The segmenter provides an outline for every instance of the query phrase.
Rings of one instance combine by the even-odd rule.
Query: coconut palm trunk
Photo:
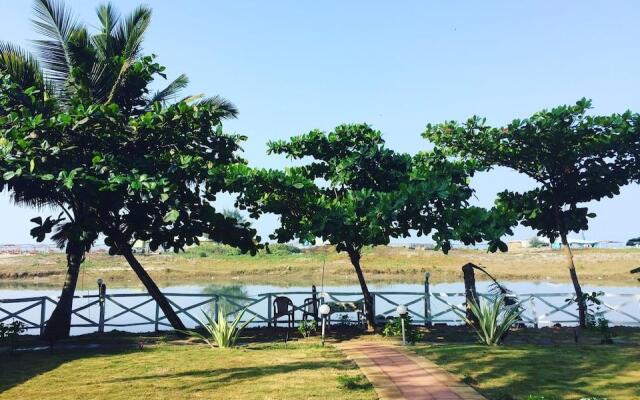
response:
[[[81,240],[69,240],[66,247],[67,270],[64,285],[60,296],[55,308],[46,324],[42,337],[52,344],[58,340],[69,337],[70,334],[73,300],[81,265],[85,257],[85,247]]]

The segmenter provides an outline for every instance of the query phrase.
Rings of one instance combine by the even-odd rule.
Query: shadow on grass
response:
[[[461,344],[444,344],[427,347],[417,347],[413,351],[436,362],[453,372],[464,376],[463,381],[474,386],[490,399],[503,400],[526,398],[530,395],[543,395],[547,398],[602,397],[607,393],[624,393],[632,398],[640,398],[640,386],[634,383],[618,379],[620,374],[639,369],[640,349],[634,346],[587,346],[575,345],[541,346],[528,345],[495,347]]]
[[[138,343],[143,342],[146,346],[159,343],[166,343],[176,346],[191,346],[199,341],[188,339],[180,339],[173,335],[109,333],[105,335],[88,335],[76,337],[60,342],[55,348],[37,351],[19,351],[11,354],[7,353],[0,354],[0,393],[6,391],[42,374],[52,371],[65,364],[82,359],[88,359],[133,354],[135,358],[151,356],[146,362],[154,362],[154,356],[146,350],[141,353],[138,349]],[[178,380],[189,378],[189,391],[210,389],[239,383],[270,375],[286,374],[293,371],[326,369],[345,370],[353,369],[353,365],[348,362],[327,359],[320,355],[318,360],[290,362],[278,359],[275,353],[276,358],[267,365],[226,368],[222,364],[219,368],[210,366],[188,365],[189,360],[184,360],[184,364],[176,372],[144,373],[124,377],[101,380],[100,384],[116,384],[124,382],[132,382]],[[298,342],[294,341],[288,344],[274,339],[273,334],[280,331],[263,329],[249,330],[241,341],[243,351],[264,351],[295,348]],[[30,347],[42,345],[36,338],[25,338],[22,347]],[[85,346],[100,344],[100,348],[89,348]],[[209,352],[208,348],[202,345],[202,351]],[[78,384],[71,379],[69,385]],[[305,348],[313,343],[304,343]]]
[[[38,351],[6,353],[0,355],[0,394],[37,376],[53,370],[66,363],[82,358],[106,356],[117,354],[126,354],[136,351],[130,347],[129,348],[111,349],[81,350],[62,350],[58,349]]]
[[[305,370],[317,370],[329,368],[344,370],[352,369],[351,365],[340,362],[330,361],[324,360],[306,361],[283,363],[278,363],[267,365],[227,368],[217,368],[191,369],[173,373],[161,373],[108,380],[103,381],[104,384],[129,382],[134,383],[144,381],[168,380],[184,378],[189,378],[189,390],[195,392],[205,390],[211,390],[225,386],[239,384],[246,381],[253,381],[259,378],[273,375],[284,374]]]
[[[29,380],[34,377],[55,369],[64,364],[78,359],[119,354],[126,354],[137,351],[138,347],[141,342],[146,346],[158,343],[178,341],[179,337],[170,332],[160,333],[151,332],[135,334],[118,331],[114,331],[104,334],[95,333],[75,336],[60,341],[52,348],[37,335],[28,335],[20,337],[17,346],[18,350],[10,352],[6,349],[0,353],[0,393]]]
[[[250,343],[278,343],[293,342],[303,338],[301,334],[294,328],[285,328],[280,326],[274,327],[247,328],[243,330],[240,339],[241,342]],[[334,325],[331,329],[327,329],[325,338],[328,342],[337,343],[361,337],[372,336],[377,333],[368,332],[358,327],[345,327]],[[321,332],[319,327],[318,330],[312,334],[311,338],[317,340],[319,344],[321,340]],[[383,330],[379,326],[378,331]]]

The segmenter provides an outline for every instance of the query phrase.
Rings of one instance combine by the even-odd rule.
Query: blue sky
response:
[[[189,93],[219,94],[233,101],[240,109],[239,119],[225,123],[227,129],[249,136],[244,153],[252,165],[275,167],[287,165],[285,159],[265,155],[265,145],[268,139],[284,138],[318,128],[328,130],[343,122],[366,122],[381,130],[391,149],[411,153],[431,147],[420,135],[426,123],[465,119],[474,114],[485,116],[491,124],[503,124],[516,117],[525,117],[540,109],[573,102],[584,96],[593,99],[594,113],[622,112],[628,108],[640,112],[640,57],[636,48],[640,34],[640,3],[633,1],[564,1],[560,2],[508,1],[389,2],[385,1],[240,1],[162,1],[147,1],[155,12],[144,50],[158,54],[160,62],[167,66],[170,79],[183,72],[191,78]],[[640,235],[639,185],[625,187],[619,197],[592,204],[597,215],[585,237],[595,239],[625,240]],[[37,38],[30,24],[31,1],[0,0],[0,39],[29,46],[29,39]],[[0,197],[0,243],[31,243],[28,219],[38,214],[37,210],[17,209],[4,193]],[[490,205],[499,190],[525,190],[532,185],[526,178],[506,170],[496,170],[474,178],[479,205]],[[94,24],[97,1],[67,1],[84,22]],[[268,234],[277,222],[271,217],[257,223],[261,234]],[[139,2],[130,0],[113,2],[125,13]],[[530,238],[534,233],[519,227],[516,238]]]

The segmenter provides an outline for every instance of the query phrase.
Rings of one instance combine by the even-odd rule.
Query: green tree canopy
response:
[[[449,162],[441,152],[421,153],[415,156],[397,153],[385,147],[381,133],[364,124],[340,125],[329,133],[314,130],[307,134],[269,143],[269,154],[285,154],[288,158],[310,161],[303,165],[280,170],[249,170],[244,166],[236,171],[242,178],[237,189],[240,194],[237,206],[248,209],[253,218],[262,213],[274,213],[280,217],[280,225],[271,237],[282,243],[297,239],[303,243],[313,243],[318,238],[335,246],[338,252],[346,252],[356,271],[363,292],[370,328],[374,324],[373,305],[360,264],[362,247],[388,244],[391,238],[407,237],[414,233],[419,236],[431,235],[439,248],[446,252],[451,248],[451,241],[460,240],[466,244],[473,244],[488,239],[493,252],[499,247],[506,251],[506,247],[499,239],[508,229],[509,224],[497,218],[501,214],[468,205],[473,192],[467,181],[473,174],[473,162]]]
[[[452,121],[437,125],[428,125],[423,136],[445,149],[447,153],[460,156],[465,160],[472,160],[487,168],[498,166],[508,167],[532,178],[538,184],[534,189],[522,193],[506,190],[498,195],[498,202],[504,209],[513,212],[521,223],[538,231],[539,235],[547,237],[552,241],[560,239],[567,252],[569,269],[579,303],[581,325],[585,324],[584,302],[567,236],[570,231],[577,232],[588,229],[588,220],[596,215],[588,211],[587,202],[617,195],[620,191],[620,187],[629,183],[633,177],[633,164],[637,165],[637,154],[633,150],[639,142],[638,115],[631,112],[606,116],[595,116],[587,114],[591,104],[590,100],[582,99],[574,105],[566,105],[535,113],[530,118],[513,120],[510,124],[500,128],[488,126],[483,118],[473,117],[463,124]]]
[[[206,235],[217,241],[255,252],[255,232],[248,225],[226,217],[212,206],[217,194],[227,190],[226,173],[232,165],[246,162],[237,155],[242,136],[224,134],[220,125],[220,119],[236,115],[235,107],[220,98],[188,98],[169,104],[188,80],[183,75],[160,91],[151,95],[149,88],[155,77],[164,76],[164,67],[155,62],[154,57],[139,54],[142,38],[150,19],[150,9],[138,8],[128,17],[122,19],[110,5],[98,7],[100,30],[92,35],[74,20],[60,2],[36,1],[36,27],[49,38],[36,43],[43,62],[10,45],[0,45],[0,183],[9,190],[18,203],[59,208],[60,215],[34,218],[33,236],[41,242],[48,234],[67,252],[68,272],[62,296],[47,325],[46,335],[52,340],[68,335],[73,294],[80,265],[99,234],[104,234],[111,254],[123,254],[175,328],[185,328],[166,299],[133,255],[130,245],[136,240],[148,240],[152,249],[163,248],[177,251]]]

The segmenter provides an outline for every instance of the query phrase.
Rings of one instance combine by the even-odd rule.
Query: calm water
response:
[[[230,284],[226,285],[204,285],[194,284],[164,287],[162,292],[176,294],[217,294],[228,298],[220,304],[233,310],[248,305],[250,311],[259,315],[253,324],[264,325],[259,318],[268,316],[267,298],[259,295],[267,293],[277,293],[289,297],[297,307],[303,304],[304,299],[310,297],[311,287],[292,286]],[[564,325],[574,324],[575,306],[571,305],[559,311],[553,309],[566,306],[565,298],[571,297],[572,286],[568,284],[523,281],[519,282],[505,282],[507,287],[522,299],[528,294],[548,294],[549,296],[526,301],[522,304],[526,307],[525,316],[538,322],[542,326],[560,322]],[[601,291],[607,293],[602,299],[609,306],[618,311],[612,311],[602,305],[600,310],[609,310],[607,317],[614,325],[640,325],[636,319],[640,319],[640,286],[609,286],[583,285],[584,292]],[[409,310],[419,315],[412,315],[419,320],[424,313],[425,302],[419,297],[424,293],[424,283],[410,284],[370,284],[370,291],[382,294],[376,297],[376,314],[395,316],[395,303],[409,304]],[[143,318],[155,319],[156,307],[152,301],[134,309],[138,314],[127,312],[117,304],[107,301],[105,311],[108,325],[105,330],[119,329],[135,332],[154,330],[154,323]],[[460,323],[457,315],[450,311],[451,305],[461,305],[464,300],[462,296],[464,288],[462,283],[436,283],[430,285],[432,314],[437,322]],[[60,290],[51,289],[27,288],[23,289],[0,289],[0,299],[9,299],[48,296],[55,300]],[[325,286],[324,292],[335,296],[333,300],[325,293],[326,300],[354,301],[358,299],[359,285]],[[206,296],[195,297],[169,296],[180,307],[184,308],[207,300]],[[134,297],[113,297],[115,301],[126,307],[134,307],[150,298],[146,296]],[[19,314],[28,320],[38,323],[42,317],[40,304]],[[97,321],[99,313],[98,305],[92,305],[80,311],[80,315],[92,321]],[[13,313],[35,303],[0,303],[0,308]],[[210,312],[213,308],[210,302],[190,309],[189,313],[195,317],[202,317],[202,311]],[[137,288],[108,289],[108,294],[138,293],[145,294],[146,290]],[[80,297],[74,301],[74,309],[90,304],[95,298]],[[78,334],[96,331],[96,327],[74,327],[72,334]],[[490,291],[490,282],[478,281],[477,290],[482,293]],[[96,295],[96,290],[77,290],[77,296]],[[79,316],[74,316],[73,324],[86,324],[86,320]],[[183,314],[183,319],[188,326],[195,326],[196,322]],[[53,306],[50,302],[45,309],[45,317],[52,311]],[[7,314],[0,310],[0,320]],[[301,318],[301,313],[296,311],[296,318]],[[322,287],[317,287],[318,292],[322,292]],[[345,314],[351,318],[356,314]],[[140,324],[133,326],[121,325]]]

